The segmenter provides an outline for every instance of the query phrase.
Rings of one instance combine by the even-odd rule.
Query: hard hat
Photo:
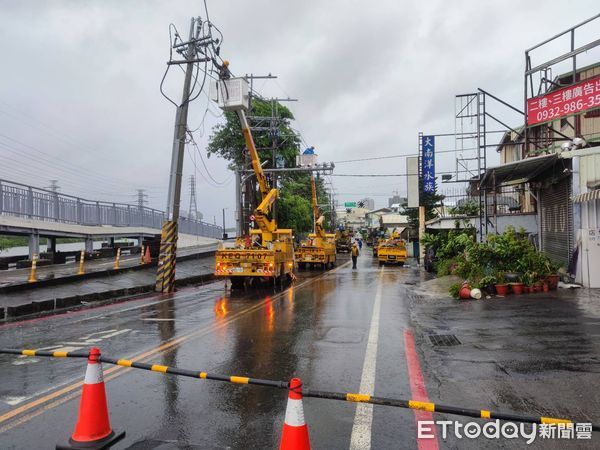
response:
[[[228,60],[224,60],[223,63],[224,66],[229,66],[229,62]]]

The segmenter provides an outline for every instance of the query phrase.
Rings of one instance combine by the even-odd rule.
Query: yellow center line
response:
[[[140,361],[177,346],[188,340],[208,334],[213,331],[217,330],[226,326],[230,323],[237,320],[241,317],[264,307],[269,301],[264,300],[259,303],[249,307],[233,315],[224,321],[217,324],[212,324],[204,328],[171,340],[161,345],[128,359],[131,361]],[[79,381],[9,411],[0,416],[0,424],[34,408],[71,392],[83,385],[83,381]],[[40,414],[57,406],[78,395],[77,392],[66,398],[58,400],[46,406],[40,411],[33,413],[21,418],[13,424],[3,426],[0,430],[1,433],[21,424],[26,422]],[[121,366],[114,366],[104,371],[104,378],[105,382],[115,378],[131,370],[130,368],[125,368]],[[296,289],[301,288],[322,278],[327,275],[335,272],[351,262],[348,261],[334,269],[316,277],[304,281],[293,287]],[[272,297],[270,301],[275,300],[282,297],[286,294],[287,290]]]

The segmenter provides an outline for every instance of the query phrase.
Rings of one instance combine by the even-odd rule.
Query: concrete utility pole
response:
[[[184,61],[169,61],[169,64],[186,64],[185,77],[181,104],[177,108],[176,113],[168,195],[168,200],[166,210],[166,218],[162,228],[160,250],[155,288],[157,292],[169,293],[174,291],[175,275],[175,267],[180,206],[183,163],[186,140],[188,109],[190,98],[190,91],[194,65],[199,62],[211,61],[209,57],[197,58],[198,46],[206,46],[211,42],[205,38],[199,38],[202,30],[202,23],[200,18],[191,18],[189,38],[185,44],[186,50],[180,53],[184,56]],[[184,44],[175,44],[174,48],[180,47]]]

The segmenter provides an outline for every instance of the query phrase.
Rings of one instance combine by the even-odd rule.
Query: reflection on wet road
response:
[[[181,290],[168,298],[154,296],[53,317],[0,326],[0,347],[72,350],[98,346],[105,355],[214,373],[280,380],[300,377],[308,387],[341,392],[371,391],[374,395],[417,399],[430,393],[431,401],[440,401],[441,385],[451,391],[452,377],[442,378],[444,360],[452,365],[452,355],[433,351],[423,340],[423,324],[444,320],[429,312],[423,317],[418,311],[433,307],[414,294],[415,286],[425,280],[416,268],[377,267],[369,257],[360,257],[358,271],[345,264],[330,272],[302,272],[296,284],[281,292],[265,291],[230,292],[221,282]],[[146,449],[171,448],[278,448],[287,395],[284,391],[190,379],[108,365],[104,369],[113,427],[127,430],[127,437],[116,448]],[[83,361],[1,356],[0,361],[0,448],[53,448],[54,443],[66,442],[75,422],[80,388],[85,366]],[[417,440],[416,416],[412,411],[381,407],[363,409],[364,405],[305,398],[304,409],[314,448],[437,448],[520,447],[521,442],[460,442],[455,439]],[[453,393],[463,406],[505,405],[479,382]],[[529,399],[534,408],[545,398]],[[489,387],[500,386],[491,381]]]

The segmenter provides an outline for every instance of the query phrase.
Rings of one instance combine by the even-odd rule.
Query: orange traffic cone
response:
[[[302,384],[301,380],[297,378],[293,378],[290,382],[288,400],[285,417],[280,446],[280,450],[310,450],[310,444],[308,428],[305,422],[302,401]]]
[[[98,360],[100,356],[100,350],[94,347],[90,350],[79,410],[79,416],[73,433],[69,441],[69,445],[55,447],[59,449],[101,449],[108,448],[125,436],[125,432],[115,433],[110,426],[105,387],[101,364]]]
[[[150,247],[148,246],[147,245],[144,257],[144,263],[151,263],[152,261],[151,253],[150,251]]]

